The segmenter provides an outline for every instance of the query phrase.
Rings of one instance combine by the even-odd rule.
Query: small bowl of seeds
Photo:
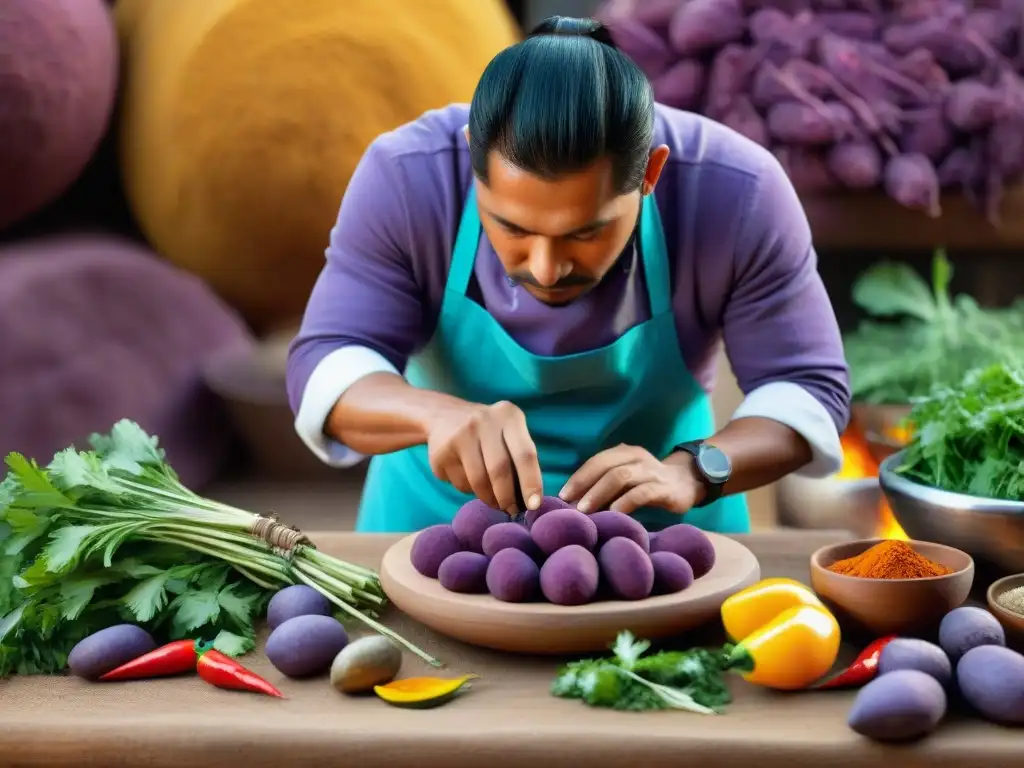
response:
[[[1009,633],[1024,635],[1024,572],[1002,578],[992,583],[987,592],[987,602],[990,610]]]

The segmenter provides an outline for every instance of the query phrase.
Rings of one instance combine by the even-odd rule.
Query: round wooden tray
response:
[[[715,620],[726,598],[760,579],[759,563],[753,553],[740,543],[721,535],[709,534],[716,549],[716,563],[712,570],[683,592],[636,601],[603,601],[581,606],[566,607],[545,603],[505,603],[486,595],[466,595],[446,591],[437,580],[422,576],[411,566],[410,553],[417,534],[412,534],[393,545],[384,555],[380,573],[383,589],[395,606],[411,617],[435,631],[470,644],[503,651],[531,654],[570,654],[606,650],[619,632],[628,629],[640,638],[655,639],[676,635]]]

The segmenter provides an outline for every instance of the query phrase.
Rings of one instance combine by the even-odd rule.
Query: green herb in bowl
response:
[[[930,487],[973,496],[1010,501],[1024,501],[1024,367],[1001,363],[970,371],[956,386],[936,385],[929,395],[915,400],[909,419],[914,425],[913,437],[904,450],[896,474]]]

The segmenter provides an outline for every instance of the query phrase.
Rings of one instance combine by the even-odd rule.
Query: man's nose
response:
[[[531,245],[531,250],[529,256],[529,271],[538,285],[545,288],[549,288],[553,286],[563,277],[564,265],[557,257],[552,239],[539,237]]]

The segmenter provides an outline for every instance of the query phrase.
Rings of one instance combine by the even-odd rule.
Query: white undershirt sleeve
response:
[[[398,370],[385,358],[377,352],[367,347],[354,345],[344,347],[328,354],[315,368],[304,389],[298,413],[295,420],[295,430],[306,445],[321,461],[330,466],[341,468],[352,467],[364,460],[365,456],[345,446],[328,436],[324,431],[326,420],[335,405],[347,389],[358,380],[373,373],[384,372],[399,374]]]
[[[791,382],[773,382],[757,388],[750,392],[736,410],[732,418],[755,417],[767,418],[788,426],[799,434],[809,443],[812,450],[812,461],[795,474],[811,477],[826,477],[839,471],[842,467],[843,457],[839,433],[831,416],[824,406],[809,392],[799,385]]]

